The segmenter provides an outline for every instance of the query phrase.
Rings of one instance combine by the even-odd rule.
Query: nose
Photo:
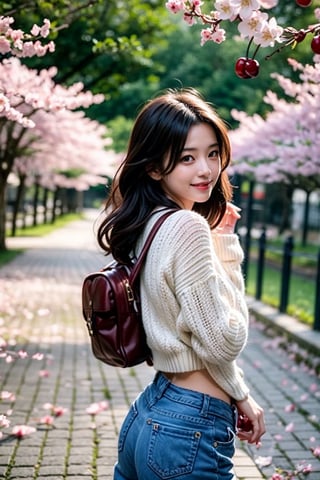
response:
[[[199,159],[198,170],[199,176],[208,176],[211,174],[211,170],[207,158],[201,158]]]

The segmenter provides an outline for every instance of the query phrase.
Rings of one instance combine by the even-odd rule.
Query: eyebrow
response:
[[[181,150],[184,151],[194,151],[198,149],[194,147],[193,147],[185,147]],[[208,149],[219,146],[218,142],[214,143],[208,146]]]

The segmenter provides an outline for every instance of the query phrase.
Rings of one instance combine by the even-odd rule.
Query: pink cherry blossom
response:
[[[255,463],[261,468],[266,467],[272,464],[272,456],[268,456],[262,457],[264,456],[259,456],[255,458]]]
[[[90,406],[86,408],[86,412],[91,415],[96,415],[109,408],[109,403],[106,401],[99,401],[101,402],[96,402],[91,404]]]
[[[303,461],[296,465],[296,470],[297,474],[302,473],[306,475],[307,474],[311,472],[312,472],[313,468],[311,464],[308,464],[304,461]]]
[[[283,28],[278,25],[276,20],[273,16],[268,22],[264,22],[261,29],[254,37],[254,43],[263,47],[274,46],[275,42],[281,42],[281,36],[283,33]]]
[[[8,39],[1,37],[0,38],[0,53],[4,55],[10,52],[11,50],[11,45]]]
[[[285,431],[288,432],[293,432],[294,430],[294,422],[290,422],[285,428]]]
[[[49,20],[48,19],[44,19],[43,25],[40,28],[39,26],[35,24],[30,31],[31,35],[35,36],[35,37],[40,35],[40,36],[44,38],[48,36],[50,31],[50,27],[51,25]]]
[[[67,409],[61,406],[53,406],[52,410],[52,414],[56,417],[60,417],[61,416],[68,411],[67,410]]]
[[[26,351],[20,350],[19,349],[18,356],[19,358],[23,359],[28,358],[28,353]]]
[[[36,353],[32,355],[32,359],[40,361],[44,358],[44,355],[41,353]]]
[[[320,458],[320,446],[318,446],[316,447],[311,449],[311,450],[313,454],[316,458]]]
[[[16,398],[14,393],[7,391],[1,391],[0,394],[0,400],[3,401],[8,401],[12,402],[15,401]]]
[[[213,33],[212,32],[211,40],[214,42],[219,44],[220,43],[224,41],[225,41],[226,37],[226,33],[224,29],[217,27]]]
[[[285,480],[284,476],[278,473],[274,473],[271,478],[271,480]]]
[[[270,9],[278,5],[278,0],[260,0],[259,2],[262,7],[266,9]]]
[[[294,404],[290,404],[285,407],[285,412],[289,413],[290,412],[294,412],[296,410],[296,406]]]
[[[5,16],[7,17],[1,16],[0,17],[0,34],[5,34],[10,27],[10,25],[14,23],[14,19],[13,17]]]
[[[239,17],[243,19],[249,18],[254,10],[258,10],[260,8],[260,4],[258,0],[231,0],[231,4],[235,6],[236,6]]]
[[[171,12],[175,14],[184,9],[185,5],[185,2],[181,0],[168,0],[170,1],[166,2],[166,8]]]
[[[6,415],[2,415],[1,413],[0,418],[0,428],[6,428],[10,426],[10,422],[7,417]]]
[[[16,436],[17,438],[21,439],[35,432],[37,430],[34,427],[26,425],[15,425],[12,429],[12,435]]]
[[[212,39],[212,32],[211,28],[201,29],[201,45],[203,45],[208,41]]]
[[[238,25],[238,29],[240,33],[243,38],[249,38],[253,37],[259,33],[262,29],[264,24],[267,21],[268,15],[259,11],[254,11],[250,17],[241,20]]]
[[[215,5],[216,10],[218,14],[218,18],[222,20],[228,20],[233,21],[237,16],[239,12],[238,7],[238,5],[233,5],[233,3],[229,0],[216,0]]]
[[[48,425],[52,426],[54,423],[54,417],[50,415],[46,415],[40,418],[38,423],[41,424]]]
[[[49,52],[54,51],[54,43],[50,42],[46,45],[41,43],[36,37],[40,36],[40,37],[44,38],[48,36],[50,31],[50,20],[45,19],[42,26],[34,25],[30,33],[31,34],[26,34],[20,29],[13,29],[10,25],[14,24],[14,19],[11,17],[0,17],[0,53],[9,53],[21,57],[42,56]]]
[[[50,410],[52,415],[56,417],[62,416],[67,410],[67,409],[61,406],[56,406],[50,403],[46,403],[42,406],[46,410]]]

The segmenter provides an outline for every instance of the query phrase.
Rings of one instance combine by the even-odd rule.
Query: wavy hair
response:
[[[163,175],[170,174],[180,160],[181,154],[191,127],[200,123],[207,123],[213,128],[218,141],[221,159],[221,173],[208,201],[194,204],[193,210],[204,216],[212,228],[218,225],[224,215],[226,207],[226,202],[231,200],[232,190],[226,170],[230,162],[231,150],[227,127],[210,104],[205,101],[198,92],[192,89],[169,90],[146,103],[137,117],[132,130],[126,155],[112,182],[111,191],[106,203],[104,211],[104,217],[99,226],[97,234],[98,243],[107,254],[111,253],[116,260],[122,263],[128,263],[138,238],[155,208],[159,207],[180,209],[177,204],[166,196],[159,182],[152,179],[148,172],[156,170]],[[167,157],[169,162],[163,162]]]

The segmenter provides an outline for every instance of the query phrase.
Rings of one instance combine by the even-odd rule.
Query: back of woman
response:
[[[98,238],[100,245],[118,260],[124,263],[138,255],[153,224],[165,209],[176,210],[163,223],[151,245],[141,275],[141,301],[143,321],[148,344],[152,352],[155,380],[143,391],[132,405],[124,421],[119,437],[119,454],[114,475],[114,480],[188,479],[234,480],[232,460],[236,433],[243,440],[257,444],[265,431],[263,410],[250,395],[242,370],[237,365],[237,358],[245,346],[248,334],[248,312],[245,300],[241,265],[243,254],[238,238],[234,231],[235,225],[240,216],[239,209],[231,203],[232,190],[226,171],[230,161],[230,146],[227,129],[212,107],[193,90],[169,91],[147,103],[138,116],[133,128],[126,157],[114,180],[112,192],[106,203],[106,215],[99,229]],[[239,411],[247,416],[251,424],[250,432],[237,430],[237,416]]]

